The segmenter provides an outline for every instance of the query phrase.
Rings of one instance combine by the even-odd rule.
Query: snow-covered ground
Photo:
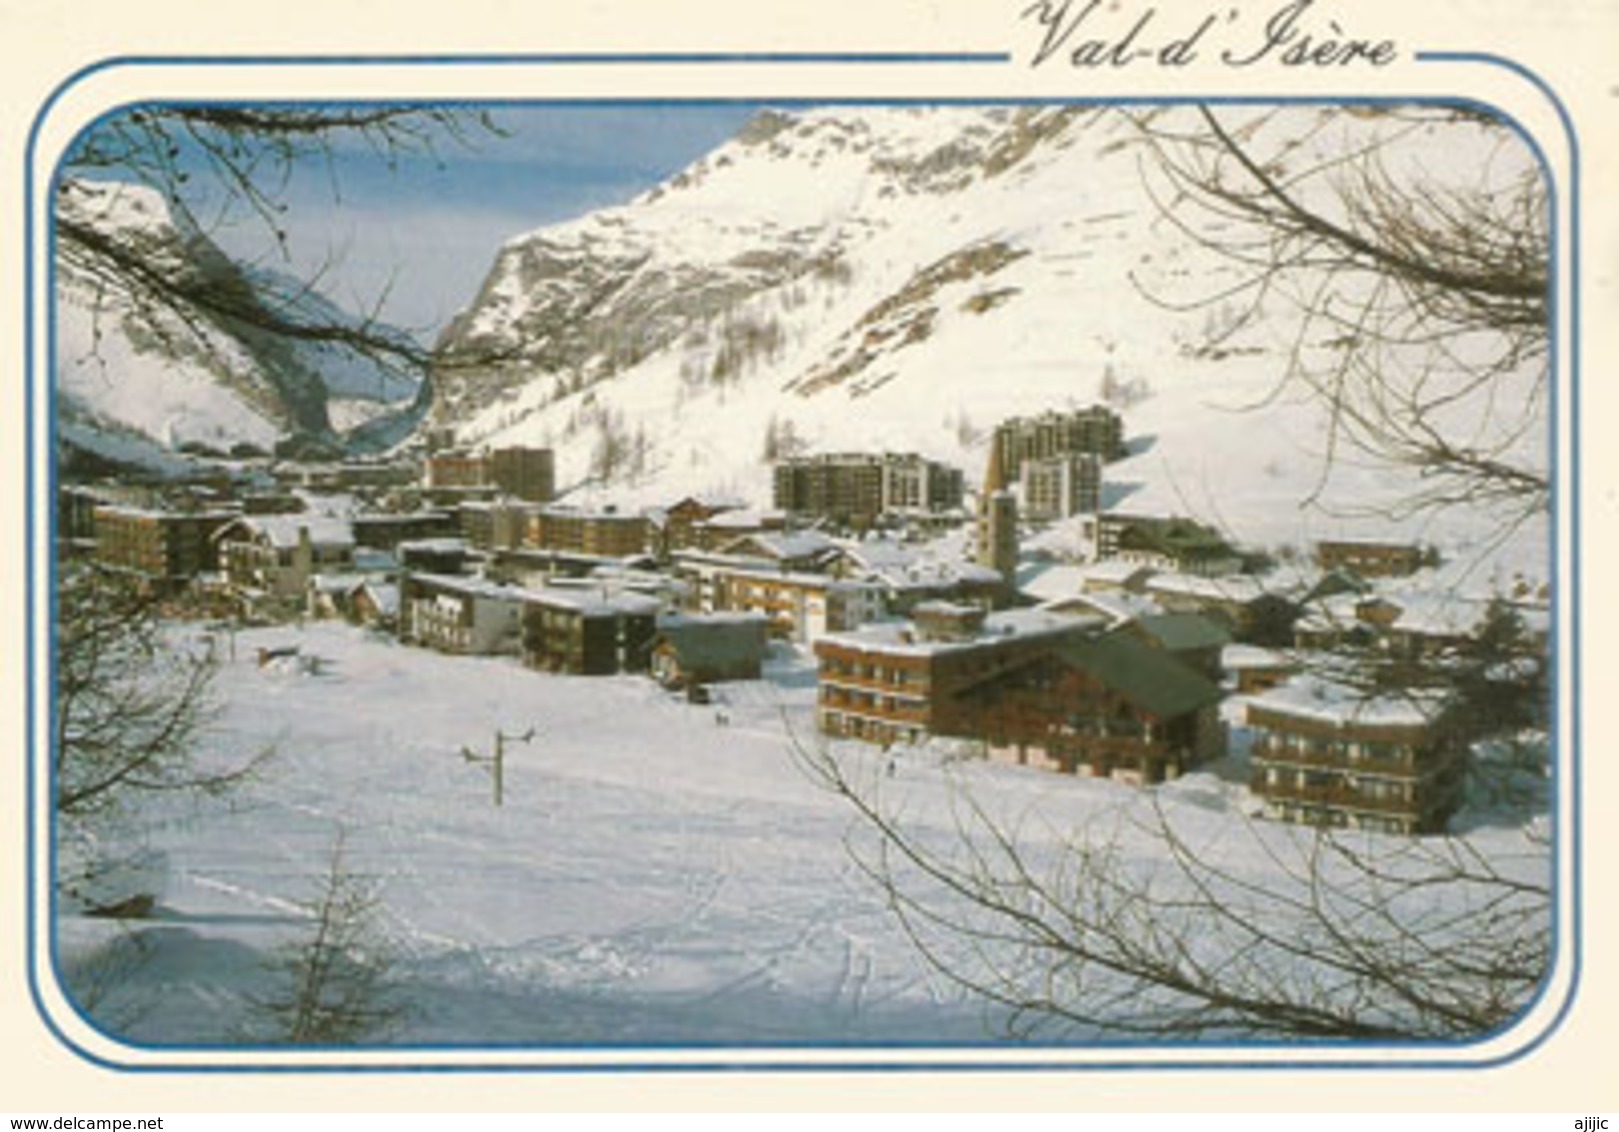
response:
[[[994,1042],[1002,1020],[926,967],[846,848],[863,836],[847,804],[814,785],[794,757],[790,734],[813,745],[814,672],[808,659],[781,656],[762,681],[718,686],[715,704],[692,705],[639,676],[592,678],[536,674],[510,659],[446,657],[332,622],[247,631],[219,641],[221,714],[204,751],[226,765],[274,747],[261,773],[226,799],[174,805],[154,818],[144,847],[168,859],[168,879],[152,919],[121,924],[66,914],[58,921],[58,961],[102,1028],[139,1042],[203,1045],[252,1039],[255,1001],[274,992],[265,959],[310,928],[301,904],[316,894],[340,837],[348,867],[377,884],[379,928],[396,954],[397,999],[409,1009],[393,1040],[441,1045],[541,1045]],[[1242,759],[1230,758],[1155,791],[961,759],[950,742],[883,753],[853,744],[837,749],[926,840],[948,846],[965,796],[1028,839],[1037,859],[1083,829],[1127,829],[1158,800],[1182,837],[1240,875],[1268,873],[1307,833],[1251,820]],[[1544,867],[1513,823],[1472,822],[1468,835],[1484,853],[1534,871]],[[515,737],[534,729],[533,741],[508,743],[503,806],[495,807],[489,769],[463,759],[463,747],[487,756],[497,729]],[[1149,867],[1164,851],[1132,833],[1121,844]],[[301,654],[259,667],[258,649],[293,645]]]

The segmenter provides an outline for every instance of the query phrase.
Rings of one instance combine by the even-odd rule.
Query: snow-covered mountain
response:
[[[209,239],[175,216],[159,193],[139,185],[66,180],[57,195],[56,388],[59,410],[70,442],[113,451],[198,448],[227,452],[243,444],[266,450],[290,435],[326,436],[363,423],[414,398],[417,386],[343,346],[288,340],[238,319],[190,303],[163,301],[138,283],[141,273],[187,281],[230,295],[235,306],[250,311],[270,304],[295,318],[341,325],[354,320],[300,282],[285,275],[233,263]]]
[[[477,297],[442,335],[432,417],[467,443],[529,443],[556,447],[560,482],[607,489],[620,501],[649,503],[704,489],[768,499],[767,450],[909,449],[957,464],[979,482],[993,425],[1007,416],[1109,401],[1123,412],[1133,455],[1109,468],[1108,502],[1135,510],[1197,514],[1258,545],[1294,544],[1329,534],[1391,533],[1387,517],[1355,521],[1336,511],[1410,493],[1413,473],[1337,459],[1316,507],[1305,505],[1324,467],[1328,425],[1319,399],[1276,393],[1301,325],[1297,309],[1278,299],[1256,320],[1208,299],[1241,280],[1232,264],[1168,221],[1151,194],[1144,133],[1115,107],[828,107],[762,114],[731,141],[630,203],[509,240]],[[1298,134],[1326,156],[1351,151],[1355,132],[1381,128],[1376,118],[1310,108],[1296,110]],[[1453,125],[1442,135],[1406,134],[1398,144],[1436,168],[1476,169],[1480,136]],[[1440,531],[1415,518],[1402,533],[1450,545],[1485,535],[1495,518],[1448,515]]]

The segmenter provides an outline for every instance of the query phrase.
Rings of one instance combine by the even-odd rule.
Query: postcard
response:
[[[566,1105],[682,1107],[983,1107],[1603,1112],[1614,1014],[1604,675],[1605,370],[1613,358],[1612,82],[1600,78],[1615,16],[1568,5],[1074,0],[767,9],[483,5],[344,13],[300,2],[252,14],[170,5],[8,11],[9,109],[21,163],[7,198],[14,357],[7,505],[16,533],[9,643],[18,891],[8,902],[4,1021],[18,1111],[538,1110]]]

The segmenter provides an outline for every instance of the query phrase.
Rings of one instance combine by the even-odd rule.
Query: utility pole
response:
[[[522,735],[508,735],[497,729],[494,735],[493,755],[482,755],[465,746],[461,748],[461,755],[466,762],[486,764],[491,768],[493,787],[493,802],[497,808],[503,804],[505,747],[507,742],[515,742],[530,743],[535,735],[535,728],[531,727]]]

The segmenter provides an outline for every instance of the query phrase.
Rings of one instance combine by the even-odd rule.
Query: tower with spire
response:
[[[975,559],[977,563],[998,572],[1009,589],[1014,583],[1018,551],[1016,496],[1007,488],[1003,460],[1003,435],[998,429],[992,442],[979,501]]]

